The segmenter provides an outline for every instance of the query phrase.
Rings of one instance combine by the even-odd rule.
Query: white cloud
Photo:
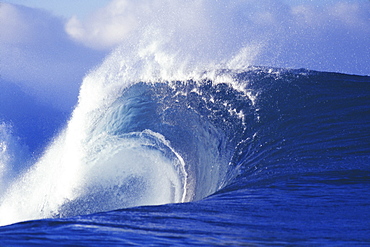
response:
[[[9,4],[2,3],[0,6],[0,23],[1,43],[22,43],[27,42],[29,35],[30,37],[29,31],[29,27],[28,23],[23,20],[16,7]]]
[[[52,16],[45,11],[4,3],[0,3],[0,31],[1,35],[0,44],[0,71],[1,79],[6,81],[15,83],[31,94],[46,102],[53,102],[54,105],[65,109],[69,109],[75,104],[82,78],[90,68],[100,62],[104,54],[90,50],[74,43],[64,31],[63,20]]]
[[[74,16],[66,23],[66,32],[74,39],[81,42],[87,46],[99,49],[109,49],[122,42],[128,34],[131,31],[137,27],[138,21],[134,15],[136,12],[133,4],[125,0],[115,0],[89,17],[87,21],[82,22]]]
[[[125,0],[115,0],[89,17],[87,21],[82,22],[75,16],[68,21],[65,28],[67,33],[74,39],[81,42],[87,46],[99,49],[109,49],[122,42],[128,34],[137,27],[138,21],[134,14],[137,14],[133,3]]]
[[[207,13],[203,13],[202,8],[206,11],[206,6],[202,6],[204,1],[195,0],[191,0],[184,3],[166,0],[113,0],[105,7],[97,11],[84,20],[80,20],[75,16],[68,21],[65,26],[66,32],[75,40],[82,43],[87,46],[97,49],[109,50],[125,41],[132,33],[139,30],[142,33],[148,30],[148,26],[159,26],[173,33],[174,29],[188,31],[191,29],[194,33],[194,28],[207,25],[207,18],[205,18]]]

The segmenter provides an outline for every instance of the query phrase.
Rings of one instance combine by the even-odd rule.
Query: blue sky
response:
[[[0,58],[0,73],[2,79],[16,84],[33,94],[62,108],[69,108],[75,104],[82,79],[90,70],[99,65],[108,54],[117,46],[140,41],[143,35],[154,25],[167,31],[173,39],[169,44],[173,50],[182,50],[195,57],[201,55],[219,63],[218,57],[231,56],[239,51],[244,54],[237,62],[257,65],[308,69],[366,75],[370,75],[370,1],[366,0],[225,0],[192,0],[186,1],[158,0],[3,0],[0,5]],[[136,41],[131,37],[136,34]]]
[[[73,17],[71,16],[76,15],[82,18],[86,17],[90,13],[104,6],[110,2],[110,0],[62,0],[64,1],[58,0],[3,0],[3,2],[22,5],[35,8],[41,8],[47,10],[56,15],[61,16],[68,18]],[[338,2],[338,0],[284,0],[283,2],[290,5],[308,4],[317,5],[321,5]],[[366,0],[353,0],[350,2],[360,2]]]
[[[53,14],[67,18],[73,17],[71,16],[76,15],[82,18],[87,16],[90,13],[100,8],[109,3],[110,0],[51,0],[4,0],[3,2],[22,5],[35,8],[41,8],[49,11]]]

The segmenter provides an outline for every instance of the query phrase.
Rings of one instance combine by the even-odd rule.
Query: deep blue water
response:
[[[39,170],[24,179],[29,190],[14,176],[13,186],[1,194],[0,218],[10,215],[7,225],[0,227],[0,245],[8,246],[25,245],[101,246],[118,245],[219,245],[239,246],[244,245],[370,246],[370,77],[323,72],[254,67],[243,71],[218,70],[219,74],[231,77],[236,84],[216,82],[210,79],[178,81],[139,82],[114,91],[116,95],[105,104],[91,109],[92,101],[83,108],[84,96],[73,114],[77,120],[69,120],[67,129],[50,149],[50,157],[69,160],[64,157],[55,156],[52,152],[70,154],[67,147],[79,143],[74,149],[85,154],[72,168],[65,169],[69,164],[61,162],[57,165],[39,161]],[[31,153],[37,153],[66,122],[66,114],[40,106],[38,112],[46,115],[49,122],[39,121],[37,127],[24,128],[24,118],[11,115],[2,108],[1,117],[4,122],[12,122],[14,135],[21,136],[23,146],[27,146]],[[67,183],[58,180],[67,171],[84,177],[74,177]],[[85,135],[79,137],[72,129],[84,127]],[[37,190],[37,196],[25,196],[32,190]],[[71,190],[61,190],[67,185],[75,184]],[[39,189],[50,186],[49,193]],[[69,130],[75,139],[69,142]]]

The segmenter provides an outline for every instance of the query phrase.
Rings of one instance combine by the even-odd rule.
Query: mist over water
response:
[[[67,33],[77,41],[96,49],[106,49],[130,40],[131,34],[140,38],[144,30],[155,38],[156,34],[163,36],[158,40],[168,40],[176,54],[177,49],[188,50],[190,59],[215,59],[214,65],[223,60],[228,60],[244,47],[248,46],[253,48],[248,50],[247,62],[252,62],[256,65],[297,68],[306,68],[323,71],[341,72],[356,74],[369,74],[369,68],[366,64],[367,57],[362,53],[367,50],[366,45],[369,41],[370,32],[368,14],[370,7],[370,3],[363,1],[334,1],[319,4],[300,2],[287,4],[283,1],[264,0],[260,1],[210,1],[206,0],[198,1],[188,1],[184,3],[158,0],[152,1],[122,1],[116,0],[84,20],[76,18],[70,19],[66,26]],[[135,44],[141,41],[137,38]]]

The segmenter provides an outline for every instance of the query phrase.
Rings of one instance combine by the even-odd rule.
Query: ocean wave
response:
[[[352,153],[357,157],[369,154],[368,137],[359,126],[370,123],[369,115],[364,115],[368,110],[369,78],[300,70],[290,70],[256,67],[251,67],[245,71],[222,70],[212,73],[217,75],[217,80],[208,79],[202,75],[200,80],[141,82],[111,88],[115,97],[108,102],[90,98],[86,108],[83,95],[66,128],[54,141],[35,165],[15,181],[3,197],[0,209],[2,224],[23,220],[50,217],[61,217],[92,213],[142,205],[152,205],[200,200],[226,187],[240,189],[253,182],[304,172],[350,169],[337,164],[342,160],[351,158]],[[351,169],[361,169],[368,164],[364,161],[356,163]],[[221,78],[227,78],[223,84]]]

